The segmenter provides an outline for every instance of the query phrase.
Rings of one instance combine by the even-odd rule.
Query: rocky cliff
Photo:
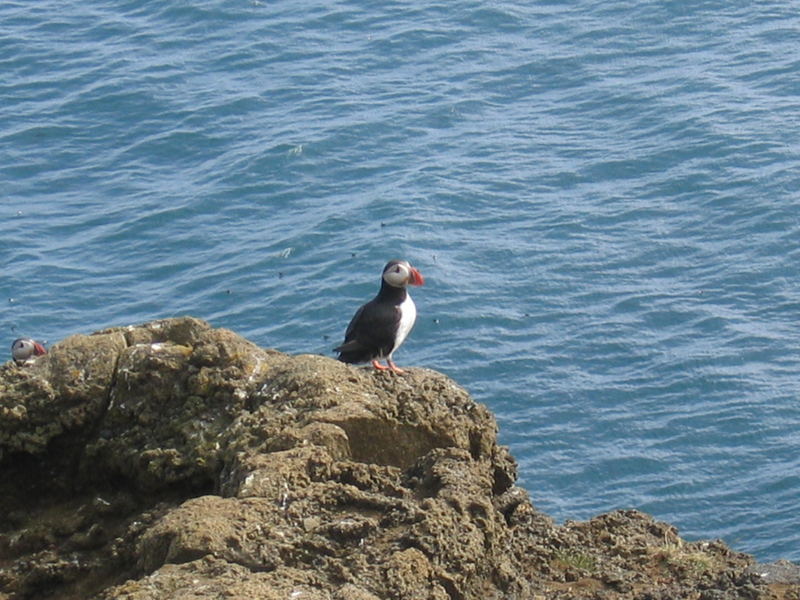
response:
[[[31,364],[0,366],[0,598],[207,599],[330,600],[655,599],[798,598],[800,594],[792,582],[769,582],[752,569],[754,561],[717,541],[688,543],[679,537],[675,528],[636,511],[619,511],[559,527],[532,505],[526,492],[515,485],[515,460],[497,443],[495,418],[450,379],[431,370],[413,369],[403,376],[348,366],[322,356],[291,356],[260,348],[232,332],[183,317],[67,338]]]

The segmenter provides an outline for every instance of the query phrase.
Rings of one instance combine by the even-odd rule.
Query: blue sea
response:
[[[251,0],[215,2],[6,0],[0,4],[0,247],[2,258],[0,337],[32,336],[52,344],[72,334],[188,313],[231,329],[267,348],[331,356],[356,308],[376,292],[383,263],[394,257],[409,259],[426,276],[426,286],[412,290],[420,313],[415,330],[394,357],[400,365],[429,367],[450,375],[497,415],[501,438],[519,462],[520,483],[555,521],[582,520],[618,508],[637,508],[676,525],[687,539],[717,538],[764,561],[800,558],[800,14],[795,4],[775,1],[577,1]]]

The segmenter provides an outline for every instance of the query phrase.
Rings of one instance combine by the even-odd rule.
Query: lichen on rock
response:
[[[497,426],[491,413],[445,375],[425,369],[410,369],[404,376],[349,366],[322,356],[292,356],[260,348],[236,334],[192,318],[180,317],[65,339],[29,366],[0,366],[0,511],[8,517],[0,530],[0,598],[123,598],[131,600],[238,598],[353,600],[472,600],[552,598],[768,598],[777,593],[752,570],[753,560],[718,542],[683,542],[672,527],[635,511],[618,511],[581,523],[556,524],[532,505],[527,493],[516,485],[516,464],[507,449],[497,444]],[[784,598],[795,588],[783,583]]]

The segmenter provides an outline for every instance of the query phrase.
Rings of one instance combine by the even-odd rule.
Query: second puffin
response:
[[[375,369],[404,373],[393,361],[392,354],[403,342],[412,328],[416,319],[416,307],[407,290],[408,285],[420,286],[424,284],[424,279],[420,272],[404,260],[391,260],[383,269],[380,289],[376,297],[359,308],[347,327],[344,343],[333,350],[339,353],[339,360],[346,363],[361,363],[371,361]],[[383,366],[379,361],[385,359],[388,366]]]

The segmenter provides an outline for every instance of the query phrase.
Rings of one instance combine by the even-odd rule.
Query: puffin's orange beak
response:
[[[44,346],[38,342],[34,342],[34,355],[38,356],[46,354],[47,352]]]
[[[410,276],[409,285],[420,286],[424,285],[424,279],[421,273],[415,268],[411,267],[410,272]]]

